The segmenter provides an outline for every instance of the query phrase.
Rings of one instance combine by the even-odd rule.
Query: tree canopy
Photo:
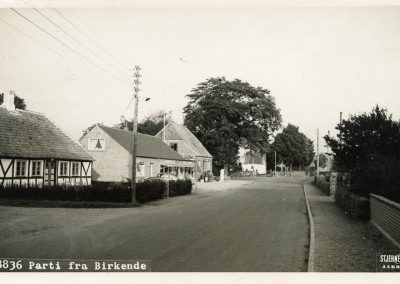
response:
[[[26,108],[27,107],[24,99],[16,95],[14,100],[15,106],[18,110],[19,109],[25,110]],[[2,93],[0,93],[0,106],[3,102],[4,98],[4,94]]]
[[[274,98],[268,94],[271,94],[269,90],[258,87],[253,87],[249,83],[236,79],[232,81],[226,80],[224,77],[211,78],[199,84],[186,96],[190,99],[184,110],[184,123],[203,144],[214,157],[214,163],[217,168],[221,168],[225,166],[232,165],[236,163],[239,146],[264,153],[268,150],[270,134],[280,128],[281,122],[280,110],[276,106]]]
[[[271,148],[272,151],[276,151],[277,155],[277,163],[282,162],[287,165],[291,165],[295,167],[305,167],[310,165],[313,160],[314,155],[314,149],[313,142],[302,133],[300,132],[298,127],[292,124],[288,124],[281,133],[277,134]]]
[[[159,111],[146,116],[138,125],[138,133],[146,134],[151,135],[156,135],[164,126],[164,114],[166,114],[166,123],[172,120],[172,115],[171,111],[167,112],[163,111]],[[133,131],[133,121],[127,119],[121,115],[120,122],[114,125],[115,128],[124,129],[128,128],[129,131]]]
[[[379,194],[400,203],[400,193],[399,189],[400,183],[400,122],[393,120],[392,115],[388,115],[387,109],[375,106],[370,113],[364,113],[356,115],[352,115],[349,119],[344,120],[335,127],[339,132],[336,137],[327,136],[323,137],[332,151],[336,162],[341,168],[351,173],[352,191],[358,194],[368,197],[370,193]]]
[[[364,113],[357,115],[353,115],[348,119],[343,121],[335,127],[338,131],[337,137],[325,136],[324,138],[327,144],[331,149],[337,163],[342,167],[346,169],[350,169],[356,166],[360,162],[365,162],[377,155],[394,155],[400,159],[400,126],[399,122],[392,119],[392,115],[388,115],[387,110],[376,105],[370,113]]]

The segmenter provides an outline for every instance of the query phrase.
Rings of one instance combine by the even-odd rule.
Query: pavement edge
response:
[[[307,211],[308,213],[308,217],[310,228],[310,237],[309,248],[308,267],[307,271],[310,272],[314,272],[314,266],[315,246],[315,235],[314,220],[313,220],[311,208],[309,203],[305,187],[305,185],[303,182],[303,190],[306,202]]]

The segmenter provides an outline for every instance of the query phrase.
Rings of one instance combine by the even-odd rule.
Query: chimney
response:
[[[2,107],[10,111],[15,111],[15,106],[14,101],[15,95],[15,91],[11,91],[11,89],[8,93],[4,93],[3,96],[3,102],[1,106],[0,107]]]

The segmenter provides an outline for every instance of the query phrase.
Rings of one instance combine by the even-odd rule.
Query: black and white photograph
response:
[[[267,276],[272,272],[302,272],[299,277],[317,275],[321,272],[337,273],[337,277],[374,272],[373,277],[384,274],[394,278],[400,271],[400,6],[390,1],[361,3],[340,1],[209,1],[0,1],[0,274],[9,278],[22,274],[36,279],[40,272],[56,276],[58,272],[112,278],[117,276],[146,278],[161,272],[174,272],[176,278],[222,284],[204,272],[221,272],[230,275]]]

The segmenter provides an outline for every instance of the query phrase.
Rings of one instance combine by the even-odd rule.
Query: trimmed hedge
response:
[[[132,198],[129,183],[97,182],[93,181],[91,186],[57,186],[38,188],[40,187],[10,187],[0,188],[0,198],[13,199],[45,200],[81,202],[101,202],[128,203],[132,202]],[[165,181],[159,180],[147,180],[136,184],[136,198],[138,202],[143,203],[164,198],[167,185]],[[192,188],[192,182],[188,180],[169,181],[170,191],[170,197],[182,195],[191,194]]]
[[[46,200],[73,201],[79,202],[82,201],[117,202],[122,202],[124,203],[131,202],[131,196],[129,188],[126,184],[120,183],[95,183],[90,186],[77,186],[75,187],[71,186],[67,187],[63,186],[55,186],[39,188],[40,187],[10,187],[0,188],[0,198],[17,199]]]
[[[179,180],[175,181],[169,181],[169,196],[172,197],[176,196],[185,195],[191,194],[192,190],[192,184],[191,180]]]
[[[158,200],[163,198],[166,191],[166,184],[164,181],[158,180],[146,180],[144,181],[136,184],[136,198],[138,202],[142,203],[150,201]]]
[[[355,194],[342,187],[337,187],[336,194],[336,201],[340,207],[344,209],[347,214],[354,218],[362,220],[370,220],[370,210],[369,199],[365,197]]]

